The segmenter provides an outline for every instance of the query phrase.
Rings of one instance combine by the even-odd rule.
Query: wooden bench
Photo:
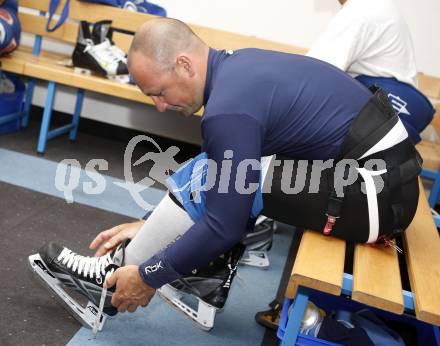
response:
[[[434,181],[431,190],[428,200],[432,209],[440,198],[440,143],[426,140],[423,140],[416,146],[423,159],[423,170],[421,174],[422,177]],[[419,87],[426,96],[433,100],[436,111],[433,120],[431,124],[439,136],[440,134],[440,79],[420,73],[418,76],[419,83]],[[440,216],[435,216],[437,227],[440,227]]]
[[[142,94],[136,86],[127,84],[120,84],[98,76],[88,76],[74,73],[73,68],[64,66],[60,63],[71,57],[66,54],[61,54],[43,49],[42,44],[43,39],[50,39],[73,47],[76,43],[79,21],[85,20],[91,23],[110,18],[113,22],[112,26],[115,30],[114,41],[124,52],[128,51],[134,33],[141,24],[156,17],[150,15],[132,12],[112,7],[72,0],[70,4],[69,20],[55,32],[50,33],[45,30],[47,20],[46,12],[49,7],[49,0],[20,0],[19,18],[22,25],[22,32],[35,35],[35,44],[31,47],[21,46],[9,56],[1,57],[2,71],[10,72],[29,77],[26,98],[23,111],[7,118],[8,121],[18,117],[22,118],[22,126],[27,127],[33,91],[36,79],[48,82],[48,88],[37,151],[44,154],[47,140],[69,132],[71,140],[75,140],[85,91],[90,91],[152,105],[152,99]],[[254,37],[236,34],[214,29],[192,25],[192,29],[211,47],[219,49],[235,49],[249,47],[256,47],[294,53],[304,53],[304,49]],[[71,124],[54,130],[49,130],[57,83],[77,88],[77,97]],[[61,0],[57,14],[61,11],[66,0]]]
[[[440,136],[440,79],[434,77],[419,73],[418,75],[419,85],[420,90],[429,98],[435,102],[434,105],[436,112],[432,121],[431,124]],[[440,162],[440,144],[433,142],[424,140],[416,146],[424,159],[424,167],[431,170],[435,171],[439,168]]]
[[[353,263],[353,275],[344,273],[344,264],[346,249],[346,241],[324,236],[317,232],[305,231],[302,237],[286,293],[285,309],[293,302],[293,307],[287,326],[282,345],[295,345],[299,330],[301,320],[308,301],[309,290],[316,290],[337,296],[343,294],[350,296],[352,300],[380,309],[401,315],[405,310],[414,311],[417,319],[440,327],[440,240],[438,232],[434,224],[429,206],[420,181],[420,192],[418,208],[415,217],[403,236],[404,250],[408,275],[411,287],[411,292],[402,289],[402,284],[397,251],[393,247],[374,246],[362,244],[355,245]],[[279,324],[286,323],[284,318]]]

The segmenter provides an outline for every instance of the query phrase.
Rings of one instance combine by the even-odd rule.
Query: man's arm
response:
[[[149,259],[139,267],[139,271],[144,281],[153,288],[157,288],[178,278],[188,273],[193,269],[202,267],[225,252],[242,239],[244,235],[252,206],[256,193],[240,193],[237,189],[242,190],[252,184],[259,184],[260,170],[245,164],[249,160],[260,161],[261,155],[262,128],[258,121],[247,115],[235,115],[222,115],[211,117],[203,122],[204,151],[208,153],[208,158],[214,160],[217,165],[217,178],[213,188],[206,192],[206,212],[203,218],[198,221],[180,238],[168,248]],[[220,171],[222,166],[227,168],[230,163],[230,174],[224,174],[220,179]],[[236,185],[236,177],[238,168],[246,177],[243,181],[238,180]],[[227,154],[225,159],[225,151],[232,151],[232,157]]]

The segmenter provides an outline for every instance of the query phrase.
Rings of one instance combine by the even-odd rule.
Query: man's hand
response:
[[[140,220],[138,221],[119,225],[107,230],[100,232],[91,243],[89,246],[90,249],[97,250],[95,254],[96,257],[102,256],[110,252],[126,239],[132,239],[142,226],[146,220]]]
[[[119,312],[134,312],[138,306],[146,307],[154,295],[156,290],[148,286],[142,279],[138,271],[138,266],[134,265],[129,265],[127,266],[121,267],[114,272],[106,281],[106,286],[109,288],[116,285],[116,289],[112,297],[111,304],[117,308]]]

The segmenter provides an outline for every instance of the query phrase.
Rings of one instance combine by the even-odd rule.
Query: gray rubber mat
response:
[[[120,179],[124,179],[124,153],[131,138],[142,133],[131,130],[119,128],[120,132],[125,134],[125,139],[114,139],[79,131],[77,140],[73,142],[69,140],[67,134],[48,141],[45,154],[43,155],[37,153],[36,150],[40,128],[40,122],[32,119],[31,120],[28,127],[16,132],[0,136],[0,147],[6,149],[37,157],[42,157],[55,162],[59,162],[67,158],[73,158],[79,161],[83,169],[91,159],[105,159],[108,163],[108,168],[104,174]],[[148,135],[164,151],[171,146],[177,146],[179,150],[175,157],[176,162],[181,163],[198,154],[197,146],[189,145],[181,142],[169,140],[152,135]],[[145,177],[152,167],[152,161],[147,161],[131,167],[134,180],[137,181]],[[134,148],[132,162],[134,162],[147,152],[157,152],[157,148],[150,143],[143,141]],[[156,188],[166,190],[165,186],[157,182],[153,186]],[[89,119],[81,119],[80,128],[82,123],[94,124],[97,122],[87,121]],[[114,131],[114,126],[108,126],[110,130]]]
[[[92,254],[88,248],[89,241],[100,231],[106,228],[133,220],[127,217],[79,204],[66,204],[64,200],[0,182],[0,232],[1,236],[0,249],[0,275],[1,279],[0,290],[0,346],[65,345],[78,330],[80,326],[58,302],[53,299],[46,289],[37,282],[27,268],[27,256],[34,253],[47,241],[57,241],[83,254]]]

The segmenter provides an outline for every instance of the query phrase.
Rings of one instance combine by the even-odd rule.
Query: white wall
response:
[[[168,15],[188,22],[240,33],[254,35],[276,41],[306,47],[310,47],[317,39],[334,13],[338,11],[341,6],[337,0],[274,0],[270,1],[242,0],[227,0],[217,1],[195,0],[152,0],[168,9]],[[424,73],[440,77],[440,64],[437,57],[440,56],[440,40],[437,36],[440,32],[440,0],[425,0],[418,2],[411,0],[395,0],[409,26],[415,47],[418,66],[418,70]]]
[[[151,0],[165,7],[170,17],[175,17],[187,22],[239,33],[252,35],[298,46],[309,47],[315,42],[332,16],[340,7],[338,0],[274,0],[270,1],[252,0],[226,0],[218,1],[196,0]],[[193,143],[200,143],[199,122],[199,117],[186,118],[172,112],[161,114],[155,111],[153,107],[91,93],[88,92],[82,114],[84,118],[89,118],[129,128],[133,128]],[[425,0],[417,3],[413,0],[395,0],[409,25],[415,46],[418,70],[424,73],[440,77],[440,66],[438,58],[440,54],[440,40],[438,36],[440,25],[438,18],[440,11],[440,0]],[[56,109],[71,113],[73,109],[74,93],[66,88],[58,95],[55,104]],[[45,87],[39,87],[35,93],[34,104],[44,105]]]

